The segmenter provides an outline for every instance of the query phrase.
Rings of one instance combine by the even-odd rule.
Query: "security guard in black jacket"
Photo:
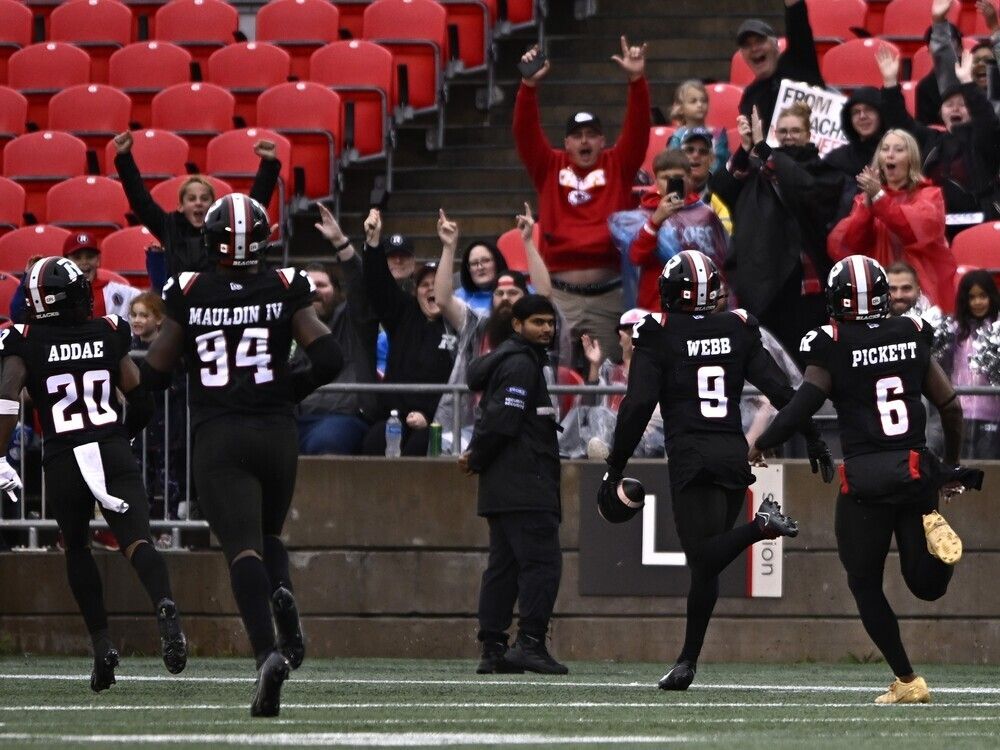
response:
[[[479,474],[478,513],[489,521],[491,554],[482,579],[479,607],[479,639],[482,643],[482,656],[476,673],[519,673],[526,671],[550,674],[568,674],[568,668],[553,659],[546,649],[545,638],[561,578],[560,521],[560,469],[556,416],[543,371],[555,329],[555,310],[550,300],[539,295],[527,295],[512,306],[514,335],[491,353],[472,362],[467,375],[471,390],[482,391],[480,413],[468,451],[459,459],[460,467],[469,474]],[[511,626],[515,601],[519,601],[519,633],[515,642],[508,650],[506,630]]]

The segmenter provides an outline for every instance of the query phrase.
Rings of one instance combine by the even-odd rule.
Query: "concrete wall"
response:
[[[475,615],[479,580],[486,558],[486,524],[475,515],[475,480],[462,476],[450,460],[302,458],[295,501],[286,528],[298,598],[312,656],[472,657],[476,654]],[[784,596],[780,599],[721,598],[706,641],[704,660],[770,661],[868,659],[876,655],[859,622],[836,553],[832,527],[835,489],[818,482],[803,461],[786,463],[786,502],[800,522],[802,534],[785,544]],[[989,465],[985,492],[965,495],[943,510],[966,544],[948,595],[934,604],[916,600],[903,585],[894,551],[887,564],[886,592],[901,619],[905,640],[915,662],[1000,662],[1000,591],[989,583],[1000,569],[999,528],[989,490],[1000,477],[1000,465]],[[580,462],[565,462],[563,470],[563,522],[564,574],[552,630],[554,654],[568,659],[673,660],[683,637],[684,597],[589,597],[579,595],[577,538],[581,500],[589,513],[593,497],[580,498]],[[40,653],[85,653],[89,643],[66,583],[62,556],[56,552],[0,554],[0,645]],[[189,637],[197,654],[248,653],[220,552],[208,551],[167,553],[176,598],[184,614]],[[104,580],[112,630],[127,651],[156,652],[156,631],[143,590],[120,554],[95,552]]]

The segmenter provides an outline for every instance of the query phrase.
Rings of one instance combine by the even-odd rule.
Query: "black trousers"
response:
[[[954,569],[929,554],[921,516],[937,508],[936,492],[916,502],[900,504],[861,502],[856,496],[840,493],[837,498],[835,528],[840,559],[847,573],[849,587],[856,601],[864,627],[897,676],[905,676],[913,671],[900,637],[897,619],[882,590],[884,568],[892,537],[895,535],[903,577],[908,588],[919,599],[933,601],[945,595]]]
[[[553,610],[561,577],[562,556],[559,541],[559,517],[554,513],[542,511],[495,514],[488,517],[490,544],[488,565],[482,577],[479,605],[479,641],[507,641],[506,632],[512,623],[514,603],[518,603],[520,631],[544,639]]]
[[[263,555],[263,535],[280,535],[292,499],[297,469],[298,434],[294,417],[282,415],[251,416],[247,415],[228,415],[208,420],[196,429],[193,450],[193,471],[201,509],[219,540],[229,565],[240,551],[251,549]]]
[[[99,444],[106,489],[109,494],[128,503],[129,509],[123,513],[108,510],[99,505],[101,512],[115,536],[123,552],[133,543],[139,540],[150,540],[149,517],[149,504],[138,465],[127,442],[122,438],[104,441]],[[89,521],[94,517],[95,497],[84,480],[73,452],[65,451],[47,461],[44,468],[48,497],[67,549],[81,549],[90,545]]]

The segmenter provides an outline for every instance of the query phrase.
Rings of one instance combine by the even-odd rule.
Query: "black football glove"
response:
[[[825,442],[820,437],[807,441],[807,452],[811,469],[813,474],[820,473],[824,483],[831,483],[835,475],[835,468],[831,453]]]

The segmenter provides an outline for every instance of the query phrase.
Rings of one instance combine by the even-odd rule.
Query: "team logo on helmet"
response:
[[[721,291],[722,281],[721,276],[714,262],[706,255],[696,250],[687,250],[677,254],[668,260],[661,274],[659,282],[661,305],[665,310],[677,312],[709,312],[715,308]]]
[[[45,257],[36,262],[28,272],[26,290],[27,316],[30,321],[53,321],[71,323],[83,322],[91,318],[93,301],[90,284],[86,276],[72,260],[62,257]]]
[[[828,312],[834,319],[846,321],[864,321],[885,317],[889,309],[889,291],[886,273],[880,264],[872,258],[861,255],[852,255],[836,263],[830,271],[827,281],[827,300]]]

